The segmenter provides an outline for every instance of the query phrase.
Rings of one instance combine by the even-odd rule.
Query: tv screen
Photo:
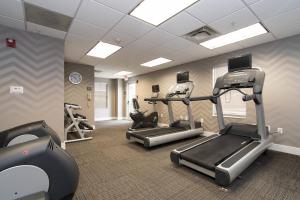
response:
[[[189,72],[187,71],[183,72],[178,72],[177,75],[177,83],[182,83],[189,82]]]
[[[159,85],[152,85],[152,91],[153,93],[157,93],[161,91],[160,90]]]
[[[251,69],[252,67],[252,56],[251,54],[247,54],[239,57],[230,58],[228,61],[228,71],[231,72],[246,69]]]

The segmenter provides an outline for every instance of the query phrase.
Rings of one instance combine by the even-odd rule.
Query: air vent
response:
[[[214,30],[211,28],[207,26],[204,26],[189,33],[183,36],[182,37],[194,43],[199,44],[202,42],[212,38],[218,35],[218,33]]]
[[[53,150],[54,146],[54,144],[52,140],[51,140],[48,145],[48,148],[52,150]]]
[[[25,2],[24,4],[25,6],[25,12],[26,20],[33,23],[51,28],[62,31],[67,32],[70,26],[72,19],[71,17],[58,13],[30,4]]]

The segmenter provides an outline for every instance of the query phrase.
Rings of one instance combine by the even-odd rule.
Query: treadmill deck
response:
[[[216,166],[229,157],[237,151],[253,141],[251,138],[237,135],[225,134],[227,135],[222,135],[218,137],[203,144],[197,146],[182,153],[181,158],[187,161],[195,164],[210,170],[214,171]]]
[[[160,128],[152,129],[142,131],[138,132],[140,131],[130,133],[130,135],[136,138],[143,140],[144,138],[151,137],[155,137],[170,134],[174,133],[189,130],[185,128],[183,128],[165,127],[164,128]]]

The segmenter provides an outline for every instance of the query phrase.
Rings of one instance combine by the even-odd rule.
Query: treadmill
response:
[[[190,102],[188,99],[193,91],[194,85],[192,81],[189,81],[189,71],[183,72],[177,72],[177,84],[173,87],[171,87],[168,93],[165,98],[146,98],[145,101],[152,102],[161,102],[168,106],[169,126],[167,127],[159,127],[151,129],[145,129],[132,131],[131,129],[126,132],[126,137],[128,140],[137,142],[143,144],[147,148],[179,140],[194,137],[199,136],[203,133],[203,129],[200,122],[196,122],[194,121],[191,109]],[[186,106],[188,114],[188,120],[178,120],[174,121],[172,105],[173,101],[178,101],[184,103]]]
[[[264,112],[262,95],[265,73],[257,69],[251,68],[251,55],[244,56],[230,59],[228,65],[228,73],[218,78],[215,84],[212,96],[196,97],[190,98],[190,101],[198,101],[209,100],[216,105],[217,116],[220,132],[217,134],[201,139],[172,151],[170,155],[171,161],[177,165],[183,165],[205,174],[214,178],[218,185],[227,186],[244,170],[270,146],[272,139],[265,124]],[[240,92],[243,96],[243,101],[253,101],[255,104],[257,125],[249,124],[230,123],[225,126],[220,96],[234,90]],[[241,90],[243,88],[253,88],[253,94],[247,94]]]

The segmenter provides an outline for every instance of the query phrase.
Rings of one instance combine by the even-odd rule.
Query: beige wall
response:
[[[39,120],[45,120],[58,134],[62,139],[64,135],[64,111],[63,107],[64,99],[64,41],[23,31],[12,29],[0,25],[0,114],[0,131],[22,124]],[[9,86],[23,86],[25,94],[17,96],[9,94]],[[6,38],[12,38],[16,39],[16,49],[6,47],[5,42]]]
[[[253,56],[253,66],[262,68],[266,73],[266,77],[264,91],[264,101],[266,117],[266,123],[270,125],[273,132],[278,127],[282,127],[284,131],[284,135],[277,135],[275,139],[275,143],[297,147],[300,147],[300,128],[299,124],[300,116],[300,106],[299,102],[300,96],[300,35],[293,37],[249,48],[210,58],[201,60],[186,64],[170,68],[131,78],[130,81],[138,80],[137,91],[143,109],[150,109],[149,105],[141,100],[151,95],[151,84],[160,84],[162,96],[164,96],[171,85],[175,84],[176,80],[175,74],[179,70],[190,70],[190,79],[194,81],[195,85],[193,96],[204,95],[209,95],[212,91],[212,69],[216,66],[226,66],[228,58],[250,52]],[[212,116],[212,104],[209,102],[194,102],[192,106],[195,119],[199,120],[200,118],[204,118],[204,128],[208,131],[218,131],[218,126],[216,118]],[[247,119],[238,121],[247,121],[249,124],[255,122],[255,111],[252,103],[247,103]],[[186,113],[185,108],[181,103],[174,103],[174,113],[176,117]],[[167,111],[166,106],[159,104],[157,107],[159,112],[164,114],[160,121],[167,124]],[[227,121],[236,121],[232,119],[227,119]]]
[[[65,62],[65,68],[64,95],[64,101],[70,103],[79,104],[82,108],[82,110],[78,111],[80,113],[88,117],[89,122],[93,124],[94,122],[94,67],[92,66],[80,64]],[[82,76],[82,81],[80,84],[76,85],[72,84],[69,80],[69,74],[72,72],[77,72],[81,74]],[[91,92],[91,98],[92,99],[88,100],[88,93]],[[87,91],[88,87],[92,88],[92,91]]]

